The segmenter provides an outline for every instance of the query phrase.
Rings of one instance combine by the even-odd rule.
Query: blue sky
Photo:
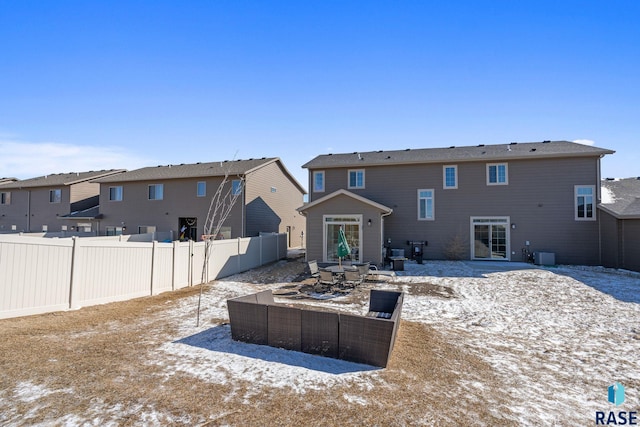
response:
[[[640,1],[316,1],[88,1],[0,0],[0,176],[24,178],[63,172],[277,156],[306,188],[308,175],[300,166],[318,154],[346,152],[556,140],[583,141],[618,152],[603,159],[603,177],[640,176],[640,24]]]

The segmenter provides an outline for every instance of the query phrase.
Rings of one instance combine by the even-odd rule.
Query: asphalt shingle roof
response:
[[[126,172],[122,174],[106,177],[95,181],[102,183],[158,180],[220,176],[224,176],[227,171],[230,176],[243,175],[256,168],[278,160],[278,158],[263,158],[259,159],[237,160],[189,164],[167,165],[152,166]]]
[[[546,141],[544,142],[516,143],[489,145],[484,145],[441,148],[412,149],[383,151],[357,152],[345,154],[333,154],[321,155],[316,157],[301,167],[310,169],[327,168],[373,166],[393,164],[457,162],[491,160],[501,160],[576,156],[596,156],[615,153],[614,151],[567,141]]]
[[[55,187],[66,186],[107,176],[124,172],[124,169],[113,169],[109,170],[94,171],[82,172],[75,172],[54,174],[33,178],[23,180],[19,180],[2,184],[2,189],[17,189],[26,188],[49,187]]]
[[[604,208],[619,217],[631,217],[640,218],[640,178],[625,178],[627,179],[606,180],[602,181],[603,197],[600,207]]]

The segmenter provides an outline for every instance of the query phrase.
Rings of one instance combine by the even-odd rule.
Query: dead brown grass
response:
[[[324,426],[361,425],[509,425],[509,412],[500,394],[500,385],[490,366],[464,349],[464,334],[445,337],[426,325],[402,321],[389,368],[381,371],[375,387],[367,391],[356,385],[346,385],[300,394],[281,388],[264,388],[257,394],[245,393],[255,388],[250,382],[231,379],[225,384],[207,382],[176,370],[169,378],[165,373],[170,367],[147,363],[149,357],[176,332],[163,315],[183,298],[195,296],[199,288],[190,288],[158,296],[58,313],[0,321],[0,414],[0,424],[18,425],[43,424],[55,425],[66,419],[93,424],[116,423],[120,425],[320,425]],[[23,384],[41,386],[51,391],[30,399],[16,398],[16,392]],[[470,394],[468,386],[473,383],[483,384],[483,392]],[[92,415],[86,418],[96,407],[105,409],[97,419]],[[358,290],[351,296],[356,299],[363,297]],[[349,400],[344,396],[359,396],[356,400]],[[222,323],[223,319],[213,319],[213,323]]]

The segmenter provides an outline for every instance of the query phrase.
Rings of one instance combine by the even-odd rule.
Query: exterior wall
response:
[[[381,232],[383,219],[379,210],[369,205],[364,204],[349,197],[344,195],[340,195],[327,201],[318,206],[310,208],[307,212],[307,225],[309,230],[313,230],[313,236],[307,240],[307,260],[314,260],[323,261],[324,251],[323,245],[324,223],[323,215],[362,215],[363,219],[361,234],[362,245],[361,249],[361,262],[371,262],[375,264],[382,264],[382,239]],[[370,227],[366,224],[370,218],[372,222]]]
[[[470,243],[471,217],[482,216],[508,217],[515,228],[510,228],[511,250],[510,258],[514,261],[522,261],[521,251],[528,240],[532,251],[555,252],[557,263],[576,264],[599,264],[598,221],[575,221],[574,185],[592,185],[599,189],[598,158],[561,158],[556,159],[514,160],[508,161],[508,185],[486,185],[486,162],[448,162],[439,164],[399,165],[365,167],[365,188],[347,190],[394,209],[393,213],[385,218],[384,239],[391,238],[393,248],[410,249],[407,240],[424,240],[429,242],[425,249],[425,259],[443,259],[446,246],[458,235],[466,242],[467,251],[464,257],[469,259],[471,255]],[[347,189],[348,170],[353,168],[318,169],[325,171],[325,192],[313,193],[312,176],[314,170],[310,170],[310,202],[340,189]],[[431,221],[418,221],[417,216],[417,189],[433,189],[435,219]],[[443,165],[458,165],[458,189],[443,189]],[[312,232],[309,241],[321,238],[322,228],[315,229],[315,224],[307,223]]]
[[[30,231],[43,231],[43,225],[47,225],[47,231],[56,232],[62,230],[62,226],[69,224],[57,217],[67,215],[70,211],[70,188],[67,186],[54,186],[52,187],[46,187],[34,188],[30,190]],[[52,203],[48,200],[50,196],[49,192],[54,189],[61,189],[61,199],[60,203]]]
[[[98,205],[99,203],[98,197],[100,189],[100,185],[98,183],[82,182],[70,186],[70,194],[71,212],[87,209]]]
[[[125,234],[137,234],[139,226],[155,226],[158,232],[173,231],[175,237],[179,235],[179,218],[197,218],[197,233],[198,239],[204,232],[204,227],[212,197],[222,181],[221,177],[193,178],[195,179],[179,179],[109,183],[103,183],[100,188],[101,234],[105,234],[106,227],[110,226],[117,227],[126,226]],[[224,225],[231,227],[231,238],[244,236],[243,221],[246,214],[243,208],[242,198],[239,197]],[[152,184],[163,184],[163,200],[148,200],[148,187]],[[122,201],[109,201],[109,188],[122,185],[123,191]],[[197,182],[206,181],[206,197],[197,197]],[[230,181],[227,186],[231,185]]]
[[[29,191],[25,190],[11,189],[1,189],[0,191],[10,193],[10,204],[6,204],[0,205],[0,233],[23,232],[29,231],[28,228],[28,223]],[[12,230],[13,226],[16,226],[16,230]]]
[[[621,240],[620,242],[621,232],[620,228],[621,226],[620,221],[608,213],[601,210],[598,210],[599,215],[601,243],[601,262],[603,266],[613,268],[621,268],[622,259],[621,258]]]
[[[271,232],[286,233],[289,227],[290,234],[289,239],[289,247],[296,247],[301,245],[301,233],[306,233],[306,227],[305,218],[295,210],[303,204],[303,193],[298,186],[294,184],[284,172],[276,161],[248,174],[246,181],[246,194],[245,198],[246,206],[246,236],[255,236],[262,232]]]
[[[622,226],[622,237],[623,241],[622,244],[624,257],[623,260],[622,268],[630,270],[639,271],[640,273],[640,237],[640,219],[629,219],[625,220],[621,220]]]

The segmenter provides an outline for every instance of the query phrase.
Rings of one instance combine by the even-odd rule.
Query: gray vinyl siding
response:
[[[25,190],[9,189],[4,189],[1,191],[10,192],[11,194],[11,199],[10,204],[0,205],[0,233],[8,233],[12,232],[12,225],[16,226],[16,232],[27,231],[27,220],[29,191]]]
[[[625,220],[620,220],[622,224],[623,251],[624,255],[622,268],[628,269],[629,270],[640,271],[640,237],[640,219],[623,219]]]
[[[622,241],[621,237],[623,233],[621,229],[622,225],[620,221],[608,213],[601,210],[598,211],[600,225],[601,247],[602,256],[601,257],[601,262],[603,266],[611,268],[622,268],[623,260],[622,253],[623,255]]]
[[[212,197],[222,181],[221,177],[206,178],[179,179],[129,182],[105,183],[101,185],[100,196],[100,211],[103,217],[101,221],[101,231],[105,232],[105,227],[112,226],[120,227],[124,221],[127,228],[125,234],[137,234],[139,226],[155,226],[158,232],[173,231],[175,239],[179,234],[179,217],[197,217],[197,232],[198,236],[204,233],[204,226]],[[234,206],[231,214],[224,224],[231,227],[232,237],[243,237],[243,206],[241,198]],[[149,184],[163,184],[163,200],[148,200],[148,188]],[[123,201],[109,201],[109,188],[114,186],[123,186]],[[197,184],[201,181],[206,181],[206,197],[197,197]]]
[[[300,233],[305,231],[305,218],[295,210],[303,204],[303,192],[284,172],[278,162],[272,162],[252,172],[247,176],[246,187],[247,236],[257,236],[261,232],[279,232],[284,234],[287,230],[287,226],[291,227],[290,246],[300,246]],[[271,192],[273,187],[276,192]]]
[[[382,242],[379,230],[381,229],[381,222],[380,211],[374,207],[370,206],[346,196],[341,195],[327,201],[320,206],[312,207],[307,212],[307,225],[309,230],[314,230],[314,237],[307,240],[307,259],[322,261],[324,252],[323,244],[324,224],[323,215],[362,215],[361,245],[361,261],[378,264],[382,262]],[[372,221],[371,228],[366,224],[370,218]]]
[[[487,186],[486,181],[486,163],[500,163],[493,159],[489,162],[475,161],[417,165],[413,164],[365,167],[365,188],[348,190],[357,194],[392,208],[394,213],[385,218],[385,239],[392,238],[392,247],[408,249],[407,240],[426,240],[425,259],[443,259],[445,246],[458,234],[469,244],[471,231],[470,218],[478,216],[508,217],[516,229],[510,229],[511,247],[511,260],[520,262],[522,249],[529,240],[531,250],[556,252],[556,263],[579,264],[599,264],[598,221],[574,221],[574,185],[592,185],[599,188],[598,158],[593,157],[520,160],[508,161],[508,185]],[[325,171],[325,192],[309,194],[311,201],[342,188],[347,189],[348,168],[318,168]],[[417,189],[434,189],[435,221],[417,221]],[[442,167],[446,165],[458,165],[458,189],[443,189]],[[467,246],[466,259],[471,257],[470,245]],[[322,239],[322,235],[314,231],[314,237]],[[314,170],[309,170],[310,178]]]

